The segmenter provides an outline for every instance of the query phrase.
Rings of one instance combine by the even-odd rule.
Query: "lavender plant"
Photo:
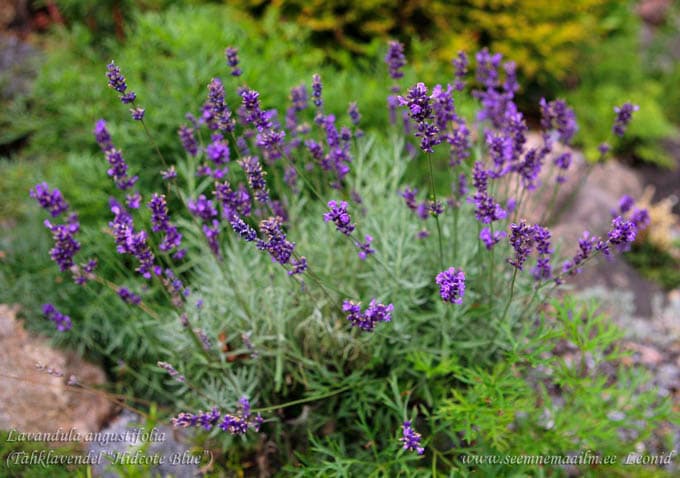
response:
[[[454,455],[470,452],[479,435],[495,450],[507,449],[507,442],[495,438],[500,427],[513,425],[527,405],[518,398],[521,392],[540,393],[540,385],[531,386],[530,368],[518,358],[524,352],[534,357],[545,328],[533,329],[557,289],[594,257],[626,250],[647,222],[643,210],[633,211],[628,199],[598,235],[585,232],[578,244],[565,244],[566,256],[559,257],[549,228],[524,221],[528,198],[545,186],[558,188],[569,179],[570,154],[556,151],[558,142],[568,146],[577,128],[573,112],[562,100],[541,101],[542,144],[528,147],[526,120],[513,101],[517,88],[514,64],[484,50],[476,55],[475,78],[468,78],[468,57],[461,53],[456,60],[453,85],[399,85],[406,61],[400,44],[392,42],[385,60],[394,83],[387,103],[394,119],[389,142],[363,135],[358,105],[350,101],[346,114],[325,111],[323,80],[318,74],[292,89],[286,114],[271,108],[244,82],[236,48],[226,48],[225,78],[206,78],[206,100],[177,127],[178,141],[187,153],[181,158],[162,157],[144,120],[155,113],[137,107],[121,70],[112,63],[108,66],[109,85],[121,95],[165,169],[158,172],[158,190],[137,190],[135,170],[142,168],[142,160],[124,160],[103,120],[96,122],[93,136],[102,149],[101,165],[118,189],[108,201],[110,223],[100,239],[116,249],[121,267],[117,277],[103,277],[91,252],[80,249],[78,217],[73,213],[61,224],[44,223],[55,239],[51,257],[85,289],[126,303],[132,320],[145,324],[140,334],[166,352],[152,359],[176,410],[173,425],[200,429],[229,449],[251,450],[258,433],[271,437],[281,448],[271,463],[288,463],[291,439],[308,458],[296,458],[313,470],[308,457],[328,455],[322,462],[355,472],[415,473],[424,462],[432,470],[454,467]],[[469,431],[476,413],[465,417],[458,404],[464,403],[485,369],[517,399],[507,416],[475,434]],[[54,219],[68,211],[67,195],[41,182],[30,194]],[[474,84],[472,95],[480,101],[479,115],[471,122],[456,112],[456,96],[465,93],[465,84]],[[73,310],[73,321],[48,303],[45,312],[63,334],[80,325]],[[405,184],[405,171],[412,165],[427,171],[427,185]],[[622,132],[636,107],[627,104],[618,109],[614,133]],[[520,368],[524,382],[510,386],[508,373],[515,366]],[[442,175],[449,178],[451,188],[440,189]]]

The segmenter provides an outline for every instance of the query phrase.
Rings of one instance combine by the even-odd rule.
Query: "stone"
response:
[[[93,475],[102,478],[114,478],[121,476],[111,464],[114,459],[119,463],[140,463],[147,462],[150,467],[148,476],[171,476],[175,478],[192,478],[199,475],[199,465],[208,465],[212,460],[212,450],[203,450],[201,455],[190,455],[190,445],[184,444],[188,441],[183,430],[175,430],[169,426],[159,424],[150,429],[145,429],[143,420],[136,414],[125,409],[121,414],[109,423],[99,434],[100,440],[94,440],[88,443],[88,453],[98,456],[103,456],[102,460],[93,467]],[[140,438],[147,433],[147,448],[142,450]],[[114,436],[117,440],[107,440]]]
[[[112,413],[112,403],[99,393],[90,393],[79,387],[71,387],[66,384],[70,376],[75,375],[80,383],[90,385],[100,385],[106,383],[106,375],[101,368],[85,361],[73,352],[57,350],[49,346],[44,338],[31,336],[16,317],[19,308],[0,304],[0,367],[3,385],[0,389],[0,429],[27,432],[56,433],[60,428],[67,433],[73,429],[82,434],[98,431],[104,422]],[[37,363],[63,373],[61,377],[53,376],[36,368]]]

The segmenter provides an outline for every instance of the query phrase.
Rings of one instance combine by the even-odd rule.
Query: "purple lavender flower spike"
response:
[[[624,194],[619,201],[619,210],[618,214],[613,214],[614,216],[619,215],[623,215],[630,211],[635,204],[635,200],[630,196]]]
[[[226,133],[232,132],[234,128],[234,121],[231,116],[231,112],[227,106],[225,100],[225,93],[223,84],[217,77],[211,80],[208,86],[209,93],[207,102],[204,108],[204,117],[208,125],[211,130],[219,130]]]
[[[521,271],[530,254],[534,244],[534,229],[526,224],[527,223],[523,221],[518,224],[511,224],[511,233],[509,239],[509,241],[515,252],[514,258],[508,259],[508,263],[517,269]]]
[[[51,192],[47,183],[43,182],[36,185],[30,192],[30,197],[34,198],[40,205],[44,209],[49,212],[52,217],[56,217],[67,211],[69,207],[63,197],[62,193],[56,188]]]
[[[612,127],[612,132],[616,135],[620,137],[624,136],[626,130],[629,124],[632,119],[632,114],[639,110],[639,106],[629,103],[625,103],[619,107],[615,107],[614,111],[616,114],[614,125]]]
[[[320,76],[318,74],[314,74],[312,78],[312,95],[314,104],[318,109],[322,107],[323,103],[322,98],[322,84]]]
[[[349,237],[355,229],[355,225],[351,223],[351,217],[347,210],[348,204],[344,201],[339,202],[332,200],[328,202],[329,211],[323,215],[324,222],[332,221],[336,225],[336,229]]]
[[[93,132],[95,136],[96,141],[100,147],[103,152],[113,148],[111,137],[106,126],[106,120],[100,119],[95,123],[95,127]]]
[[[194,158],[198,153],[198,145],[194,133],[194,129],[185,125],[181,125],[178,131],[178,135],[185,151]]]
[[[465,83],[464,79],[467,73],[469,62],[467,54],[463,51],[459,51],[456,57],[452,61],[454,68],[455,82],[453,88],[457,91],[461,91],[465,88]]]
[[[480,232],[479,238],[484,243],[487,250],[490,250],[506,236],[506,231],[495,231],[492,235],[490,228],[483,228]]]
[[[139,121],[143,120],[145,113],[145,109],[139,107],[135,107],[135,108],[130,109],[131,117],[132,115],[133,120]]]
[[[170,363],[161,361],[157,361],[157,366],[161,368],[167,372],[170,376],[176,380],[181,383],[185,383],[185,377],[178,372]]]
[[[384,60],[388,66],[389,71],[389,75],[392,79],[397,80],[403,77],[402,69],[406,64],[406,59],[404,55],[404,47],[400,42],[394,41],[390,41],[388,47],[388,51],[384,59]]]
[[[465,293],[465,276],[464,272],[453,267],[452,267],[447,270],[440,272],[436,277],[436,282],[440,287],[440,295],[443,301],[453,304],[461,304]]]
[[[126,197],[126,206],[130,209],[139,209],[141,201],[141,197],[140,192],[136,191],[132,194],[128,194]]]
[[[648,209],[638,209],[636,208],[630,216],[630,219],[634,224],[639,232],[643,230],[650,225],[651,219],[647,210]]]
[[[358,125],[361,119],[361,115],[360,113],[356,102],[351,102],[349,105],[348,109],[348,113],[352,124],[356,126]]]
[[[260,229],[266,240],[257,240],[257,248],[268,251],[273,260],[284,266],[288,263],[293,253],[296,244],[289,242],[281,226],[281,218],[277,217],[273,217],[262,221],[260,224]]]
[[[108,85],[120,94],[124,94],[126,92],[127,88],[126,82],[124,77],[121,73],[119,67],[115,65],[115,64],[112,60],[107,66],[107,71]]]
[[[175,168],[173,164],[169,169],[161,171],[161,175],[162,179],[167,181],[173,179],[177,177],[177,173]]]
[[[541,115],[541,125],[544,131],[548,131],[553,130],[557,132],[559,140],[565,144],[569,144],[577,131],[578,128],[573,110],[567,106],[566,102],[562,100],[555,100],[548,103],[543,97],[540,101]]]
[[[169,221],[168,210],[166,200],[164,195],[154,193],[148,205],[152,213],[151,220],[153,232],[164,232],[164,238],[158,248],[162,251],[169,251],[180,248],[182,236],[174,225]]]
[[[620,216],[618,216],[612,220],[611,229],[608,234],[608,242],[616,247],[619,252],[627,251],[635,240],[637,233],[637,229],[635,225],[632,221],[629,221]]]
[[[73,258],[80,249],[80,244],[74,237],[79,230],[80,226],[76,215],[72,213],[66,224],[59,224],[53,225],[46,219],[43,224],[51,231],[54,242],[54,246],[50,251],[50,256],[57,264],[62,272],[70,269],[74,264]]]
[[[225,49],[225,56],[228,64],[231,69],[231,75],[237,77],[242,75],[242,71],[239,67],[239,61],[237,48],[229,47]]]
[[[233,230],[243,239],[248,242],[252,242],[257,239],[257,235],[256,231],[241,219],[238,215],[235,214],[228,218]]]
[[[418,455],[422,455],[424,453],[424,449],[421,445],[421,435],[413,429],[411,421],[404,421],[402,428],[402,438],[399,438],[403,445],[403,449],[407,451],[415,451]]]
[[[265,204],[270,200],[265,178],[266,174],[262,169],[260,162],[256,156],[247,156],[238,161],[245,172],[249,185],[253,192],[255,199],[259,202]]]
[[[293,257],[290,262],[292,268],[288,271],[288,275],[298,275],[303,273],[307,270],[308,266],[307,259],[303,256],[298,259]]]
[[[358,256],[362,261],[366,260],[367,256],[375,253],[375,250],[371,248],[371,244],[373,240],[373,237],[369,235],[365,235],[365,242],[357,242],[356,244],[359,249]]]
[[[370,332],[374,330],[378,322],[387,322],[391,321],[391,314],[394,308],[392,304],[385,305],[377,302],[374,297],[371,301],[365,312],[361,312],[361,305],[352,301],[346,300],[343,303],[342,310],[347,314],[347,318],[351,325],[365,331]]]
[[[43,305],[42,311],[46,318],[55,323],[56,327],[59,332],[66,332],[72,328],[72,322],[70,317],[63,314],[54,307],[54,305],[48,303]]]
[[[137,182],[138,178],[137,176],[128,177],[128,166],[123,157],[121,151],[115,148],[110,148],[105,151],[105,155],[110,167],[107,171],[108,176],[112,177],[117,187],[122,190],[126,190],[132,187]]]
[[[212,201],[206,198],[205,195],[201,195],[195,200],[189,200],[188,204],[188,208],[191,214],[201,219],[205,222],[210,222],[212,218],[216,217],[218,215],[217,210],[214,206]]]
[[[141,302],[141,297],[131,291],[125,287],[120,287],[117,292],[118,296],[125,302],[132,305],[139,305]]]

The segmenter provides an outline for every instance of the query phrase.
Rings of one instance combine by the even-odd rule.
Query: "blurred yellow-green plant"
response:
[[[459,50],[476,51],[481,46],[486,46],[517,62],[525,78],[540,83],[552,80],[562,80],[575,73],[579,60],[579,56],[585,46],[592,44],[615,28],[617,23],[609,18],[609,13],[627,4],[614,0],[576,0],[569,2],[542,0],[464,0],[442,1],[409,0],[398,2],[387,0],[370,0],[362,2],[348,2],[341,0],[235,0],[230,2],[258,14],[269,8],[279,9],[283,18],[294,21],[313,31],[318,40],[336,44],[355,53],[365,53],[373,48],[371,40],[395,36],[405,40],[416,38],[433,42],[435,55],[443,60],[449,61]],[[632,9],[625,8],[632,15]]]

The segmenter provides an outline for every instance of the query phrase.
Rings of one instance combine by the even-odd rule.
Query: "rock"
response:
[[[649,346],[638,344],[633,342],[625,343],[625,347],[629,350],[639,353],[639,362],[645,365],[651,366],[655,366],[662,362],[664,357],[656,348]]]
[[[143,429],[144,423],[139,416],[126,409],[99,433],[103,440],[88,442],[88,452],[98,456],[103,453],[104,458],[92,468],[94,476],[105,478],[116,478],[120,475],[111,465],[107,457],[120,462],[127,462],[146,460],[151,466],[147,476],[171,476],[175,478],[192,478],[198,475],[199,465],[206,465],[210,462],[211,456],[209,451],[195,456],[189,454],[190,446],[181,443],[176,439],[183,434],[166,425],[158,425],[151,429]],[[143,432],[148,434],[148,448],[142,451],[139,446],[143,443],[139,440]],[[107,440],[107,437],[123,437],[125,440]]]
[[[0,368],[3,374],[3,385],[0,389],[0,429],[9,430],[15,429],[20,432],[33,432],[54,433],[61,429],[66,432],[73,429],[82,434],[98,431],[105,420],[112,414],[112,404],[99,394],[85,393],[83,389],[67,387],[66,383],[71,375],[75,375],[80,383],[91,385],[105,384],[106,376],[102,369],[83,360],[75,353],[52,349],[43,338],[30,336],[16,317],[17,309],[0,304]],[[38,363],[64,374],[60,378],[35,368]]]
[[[611,223],[611,211],[618,207],[619,200],[625,193],[637,200],[642,194],[642,185],[640,180],[632,169],[616,161],[612,160],[602,164],[595,165],[584,184],[570,203],[561,204],[562,210],[559,216],[559,225],[553,229],[553,235],[568,244],[576,247],[576,243],[585,229],[594,234],[603,234],[607,232]]]
[[[664,364],[659,367],[655,378],[659,386],[671,390],[680,390],[680,369],[675,364],[669,363],[668,364]]]

